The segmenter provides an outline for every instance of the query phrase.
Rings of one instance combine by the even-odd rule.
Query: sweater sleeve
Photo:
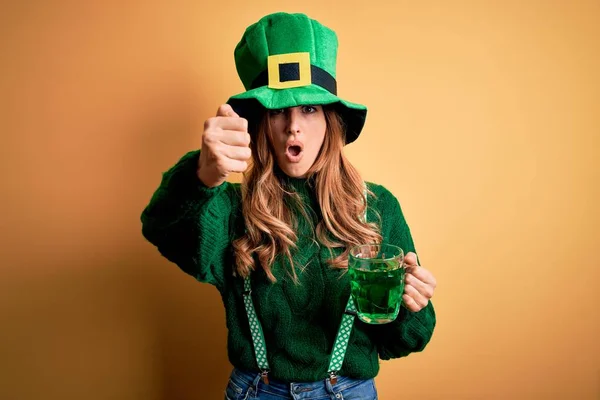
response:
[[[380,358],[384,360],[403,357],[415,352],[421,352],[430,341],[436,324],[436,317],[433,305],[431,301],[419,312],[411,312],[402,305],[397,319],[389,324],[379,325],[370,325],[371,335],[376,344]],[[395,196],[385,188],[379,186],[378,208],[381,216],[382,232],[384,240],[403,249],[405,253],[416,252],[413,240],[399,203]]]
[[[163,256],[180,267],[185,272],[199,281],[215,285],[220,291],[225,281],[224,277],[227,259],[227,250],[230,244],[232,216],[239,207],[239,191],[236,185],[226,182],[216,188],[205,187],[196,175],[199,150],[186,153],[173,167],[163,174],[161,182],[141,215],[142,231],[143,236],[156,247]]]

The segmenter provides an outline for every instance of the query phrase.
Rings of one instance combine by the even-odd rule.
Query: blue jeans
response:
[[[313,382],[297,383],[280,381],[269,379],[268,385],[263,382],[259,373],[244,371],[234,368],[225,391],[225,400],[279,400],[283,399],[294,400],[306,399],[319,400],[377,400],[377,392],[373,379],[362,380],[339,376],[336,385],[331,384],[329,379]]]

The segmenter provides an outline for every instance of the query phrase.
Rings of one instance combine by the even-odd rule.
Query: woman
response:
[[[366,107],[337,98],[335,75],[337,40],[335,32],[302,14],[270,14],[248,28],[235,51],[236,69],[247,91],[231,98],[204,125],[201,151],[191,151],[164,175],[161,183],[142,215],[143,234],[167,258],[199,281],[212,284],[220,291],[226,311],[229,361],[235,366],[225,392],[225,399],[285,399],[316,398],[373,399],[377,397],[373,379],[379,371],[379,359],[398,358],[425,349],[436,323],[431,299],[436,283],[430,272],[417,264],[414,245],[397,199],[382,186],[364,182],[343,154],[343,146],[358,138],[366,117]],[[351,290],[347,273],[348,249],[358,244],[383,242],[395,245],[406,251],[407,275],[402,307],[397,319],[386,325],[369,325],[357,320],[345,311]],[[242,185],[225,181],[231,172],[245,172]],[[337,335],[345,323],[350,335]]]

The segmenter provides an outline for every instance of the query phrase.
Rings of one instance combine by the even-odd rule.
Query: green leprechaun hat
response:
[[[367,111],[365,106],[346,101],[337,96],[336,65],[338,42],[335,32],[303,14],[274,13],[266,16],[247,28],[241,40],[236,47],[234,53],[237,71],[246,91],[240,94],[232,96],[227,102],[240,116],[249,120],[250,127],[255,127],[263,109],[278,109],[306,105],[332,105],[340,113],[346,128],[346,144],[353,142],[359,135],[365,123]]]

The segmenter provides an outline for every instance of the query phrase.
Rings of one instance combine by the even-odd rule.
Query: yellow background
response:
[[[600,3],[596,1],[411,1],[383,2],[319,1],[154,1],[146,2],[15,1],[3,3],[0,10],[0,119],[2,175],[0,250],[0,399],[221,399],[229,370],[223,309],[216,289],[194,281],[160,256],[141,236],[139,215],[159,182],[161,174],[185,152],[199,146],[203,123],[229,96],[242,90],[233,61],[233,50],[246,27],[265,14],[279,10],[304,12],[336,30],[340,39],[337,78],[341,97],[369,106],[368,122],[360,139],[346,152],[367,179],[386,185],[401,201],[424,266],[434,273],[440,284],[434,298],[439,324],[425,352],[385,363],[376,381],[382,399],[597,399],[600,394],[598,203],[600,128]]]

